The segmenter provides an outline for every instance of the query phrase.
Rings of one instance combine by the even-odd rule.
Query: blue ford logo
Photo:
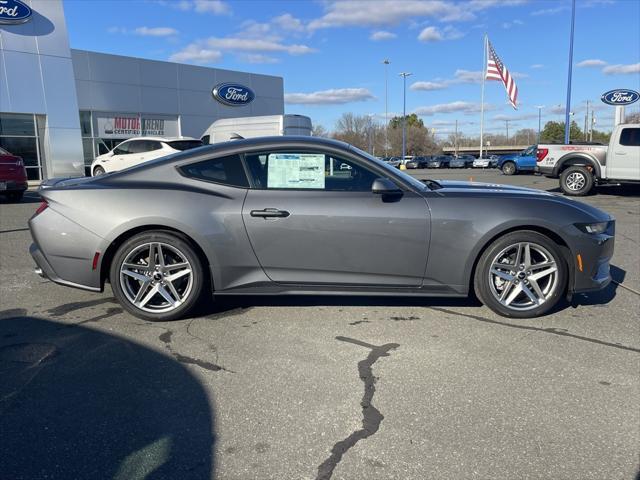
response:
[[[30,19],[32,12],[31,8],[21,1],[19,0],[0,0],[0,24],[18,24],[26,22]]]
[[[254,92],[249,88],[240,84],[230,83],[224,83],[216,86],[212,91],[213,96],[217,101],[230,106],[239,106],[246,105],[253,101],[255,97]]]
[[[601,96],[601,101],[607,104],[616,106],[627,105],[631,104],[635,102],[640,98],[640,94],[634,90],[622,89],[615,89],[617,90],[612,90],[605,93]]]

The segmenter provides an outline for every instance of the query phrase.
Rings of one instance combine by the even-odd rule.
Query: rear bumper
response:
[[[59,277],[42,252],[34,242],[29,248],[29,252],[34,260],[38,268],[35,271],[36,274],[53,282],[62,285],[96,292],[100,292],[102,288],[79,284],[65,280]]]
[[[551,166],[544,166],[536,165],[534,169],[534,171],[548,177],[555,177],[554,172],[554,168]]]
[[[27,190],[28,186],[27,181],[0,180],[0,185],[2,185],[6,188],[0,188],[0,193],[11,192],[23,192]]]

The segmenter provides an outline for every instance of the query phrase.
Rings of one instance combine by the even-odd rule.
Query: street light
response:
[[[384,67],[385,75],[385,156],[388,157],[388,143],[389,145],[388,138],[388,66],[390,63],[389,59],[385,59],[382,63],[386,66]]]
[[[544,109],[544,105],[540,105],[535,107],[537,108],[539,113],[538,118],[539,122],[538,123],[538,138],[537,143],[540,144],[541,132],[541,111],[543,107]]]
[[[413,74],[409,72],[402,72],[399,74],[403,79],[403,113],[402,136],[402,153],[401,162],[403,162],[406,154],[406,78]]]

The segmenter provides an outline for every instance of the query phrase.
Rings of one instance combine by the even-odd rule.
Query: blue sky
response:
[[[498,54],[518,81],[520,107],[516,112],[508,105],[504,87],[498,82],[487,82],[485,123],[491,133],[505,133],[505,119],[509,119],[511,132],[524,127],[537,128],[538,105],[543,105],[543,121],[564,119],[570,20],[570,0],[445,0],[301,1],[143,0],[64,0],[65,12],[73,48],[283,76],[285,85],[286,113],[303,113],[330,130],[343,112],[373,115],[382,122],[385,112],[385,68],[382,61],[388,57],[388,102],[390,115],[402,112],[402,80],[397,73],[404,71],[414,74],[407,79],[407,113],[416,112],[439,135],[449,134],[456,119],[462,132],[472,135],[479,133],[480,73],[482,67],[483,35],[486,31]],[[640,3],[636,0],[577,0],[572,109],[579,124],[583,125],[586,99],[596,106],[597,129],[610,129],[613,111],[598,100],[603,92],[615,88],[640,89]],[[626,109],[638,112],[640,103]]]

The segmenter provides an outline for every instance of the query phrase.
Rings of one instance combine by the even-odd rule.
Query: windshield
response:
[[[402,171],[395,168],[364,151],[361,150],[351,145],[351,147],[354,151],[379,166],[386,170],[392,176],[399,177],[404,181],[410,184],[415,188],[421,191],[428,190],[428,187],[421,181],[417,179],[412,176],[407,174]]]

